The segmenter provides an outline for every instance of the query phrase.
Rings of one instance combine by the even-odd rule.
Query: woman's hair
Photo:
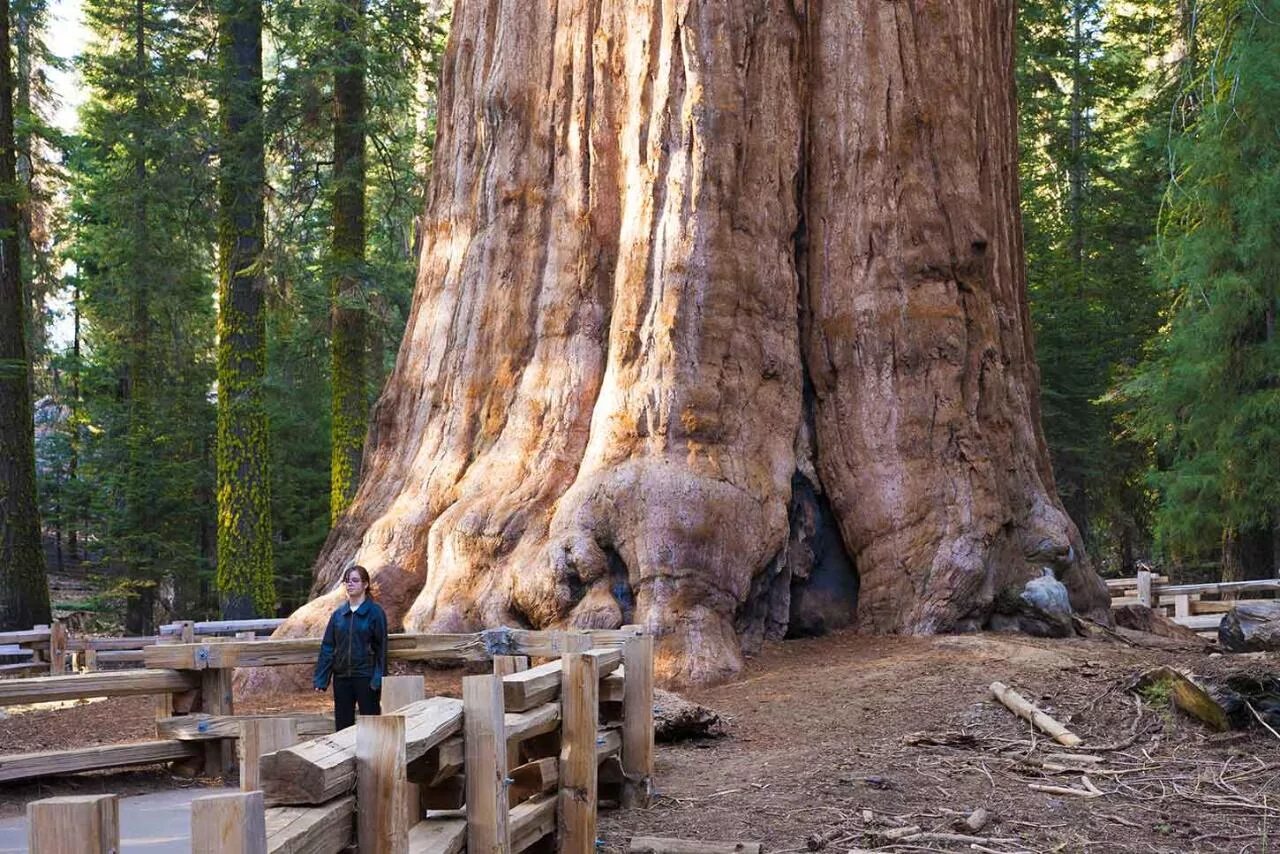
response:
[[[355,564],[345,570],[342,577],[344,584],[348,580],[350,575],[354,572],[358,573],[365,586],[365,591],[367,596],[372,597],[371,580],[370,575],[367,569],[359,564]]]

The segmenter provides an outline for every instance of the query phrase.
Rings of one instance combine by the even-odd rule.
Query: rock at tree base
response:
[[[1074,635],[1071,606],[1067,588],[1047,569],[1042,576],[1029,581],[1019,593],[1007,590],[996,597],[995,608],[989,626],[996,631],[1019,631],[1033,636],[1050,637],[1070,637]]]
[[[1219,626],[1218,633],[1219,643],[1224,650],[1231,652],[1280,651],[1280,601],[1239,603],[1225,615]]]
[[[726,735],[720,715],[707,707],[689,701],[677,694],[660,689],[654,689],[654,711],[655,741],[664,743],[722,737]]]
[[[1156,635],[1161,637],[1203,645],[1204,641],[1196,632],[1175,622],[1169,618],[1145,605],[1134,605],[1130,604],[1116,609],[1112,612],[1113,619],[1117,627]]]

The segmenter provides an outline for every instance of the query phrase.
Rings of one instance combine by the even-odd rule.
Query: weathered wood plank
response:
[[[635,837],[630,841],[629,854],[761,854],[763,847],[762,843],[746,842],[697,840],[686,840],[651,837]]]
[[[115,794],[55,797],[36,801],[27,804],[28,830],[28,849],[31,854],[113,854],[119,850],[120,842],[118,800]]]
[[[142,669],[4,680],[0,682],[0,707],[13,705],[104,696],[115,697],[192,690],[197,684],[194,678],[179,671]]]
[[[505,737],[509,743],[513,741],[518,742],[529,738],[556,730],[559,726],[561,718],[561,707],[555,703],[548,703],[523,712],[504,713],[504,725]]]
[[[204,621],[191,624],[192,631],[196,635],[232,634],[242,631],[271,632],[285,621],[280,618],[264,618],[262,619],[226,621]],[[183,622],[174,622],[160,627],[160,636],[181,636],[183,629]]]
[[[199,751],[199,746],[174,740],[127,743],[66,750],[0,755],[0,782],[92,770],[148,764],[188,758]]]
[[[554,700],[559,696],[562,661],[558,660],[503,677],[504,700],[506,709],[512,712],[521,712]],[[623,662],[621,649],[595,649],[582,654],[592,657],[596,661],[601,677],[610,674]]]
[[[331,714],[236,715],[220,716],[199,713],[188,715],[156,719],[157,737],[193,741],[221,738],[239,738],[242,724],[247,721],[268,720],[293,720],[299,740],[334,733],[334,722]]]
[[[511,782],[508,788],[509,802],[513,807],[535,796],[551,792],[558,787],[559,779],[559,759],[548,757],[520,765],[510,771],[509,775]]]
[[[191,849],[194,854],[267,854],[267,842],[264,801],[261,791],[253,791],[200,797],[191,801]]]
[[[504,785],[507,767],[502,680],[494,676],[476,676],[463,678],[467,842],[468,854],[506,854],[510,849],[507,799]]]
[[[263,790],[272,804],[319,804],[349,791],[355,784],[356,776],[354,727],[343,731],[311,740],[263,757],[262,772]],[[406,763],[413,763],[450,737],[462,730],[462,702],[454,698],[434,697],[413,703],[396,713],[405,717]]]
[[[447,739],[408,766],[408,777],[410,781],[429,786],[439,785],[442,781],[461,772],[464,766],[464,739],[458,735]]]
[[[562,712],[562,730],[561,734],[558,845],[561,854],[593,854],[596,841],[597,745],[598,693],[599,682],[598,661],[592,656],[574,653],[563,657],[561,700]]]
[[[381,707],[384,714],[395,712],[401,708],[415,702],[425,699],[425,678],[421,675],[405,675],[401,676],[383,676],[381,691]]]
[[[598,764],[611,757],[616,757],[621,754],[623,746],[623,736],[617,729],[602,729],[597,731],[596,738],[596,756]]]
[[[267,849],[270,854],[337,854],[347,849],[353,840],[355,812],[355,797],[345,796],[320,806],[310,807],[274,807],[266,810]]]
[[[360,717],[356,722],[357,816],[358,850],[364,854],[403,854],[407,852],[411,810],[408,801],[410,785],[406,778],[406,718],[400,715]]]
[[[51,631],[48,626],[40,629],[0,632],[0,644],[28,645],[39,642],[49,642]]]
[[[466,839],[466,823],[464,819],[452,818],[432,818],[418,823],[409,831],[408,849],[411,854],[461,854],[465,847]]]
[[[557,816],[557,800],[555,796],[545,795],[523,802],[511,810],[511,851],[516,854],[523,851],[547,835],[555,832]]]

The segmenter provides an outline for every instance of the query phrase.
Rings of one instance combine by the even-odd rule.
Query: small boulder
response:
[[[1239,602],[1221,621],[1218,631],[1218,642],[1224,650],[1232,652],[1280,651],[1280,601]]]
[[[994,631],[1016,631],[1035,636],[1048,637],[1071,637],[1074,633],[1070,601],[1066,586],[1054,576],[1051,570],[1046,569],[1043,575],[1028,582],[1021,591],[1006,589],[996,596],[990,626]]]

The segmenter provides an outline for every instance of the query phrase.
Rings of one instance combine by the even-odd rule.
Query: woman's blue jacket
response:
[[[380,690],[382,678],[385,673],[388,630],[386,616],[382,608],[367,597],[354,612],[345,600],[331,615],[325,631],[319,656],[315,666],[313,682],[316,689],[327,689],[331,677],[368,677],[374,690]]]

